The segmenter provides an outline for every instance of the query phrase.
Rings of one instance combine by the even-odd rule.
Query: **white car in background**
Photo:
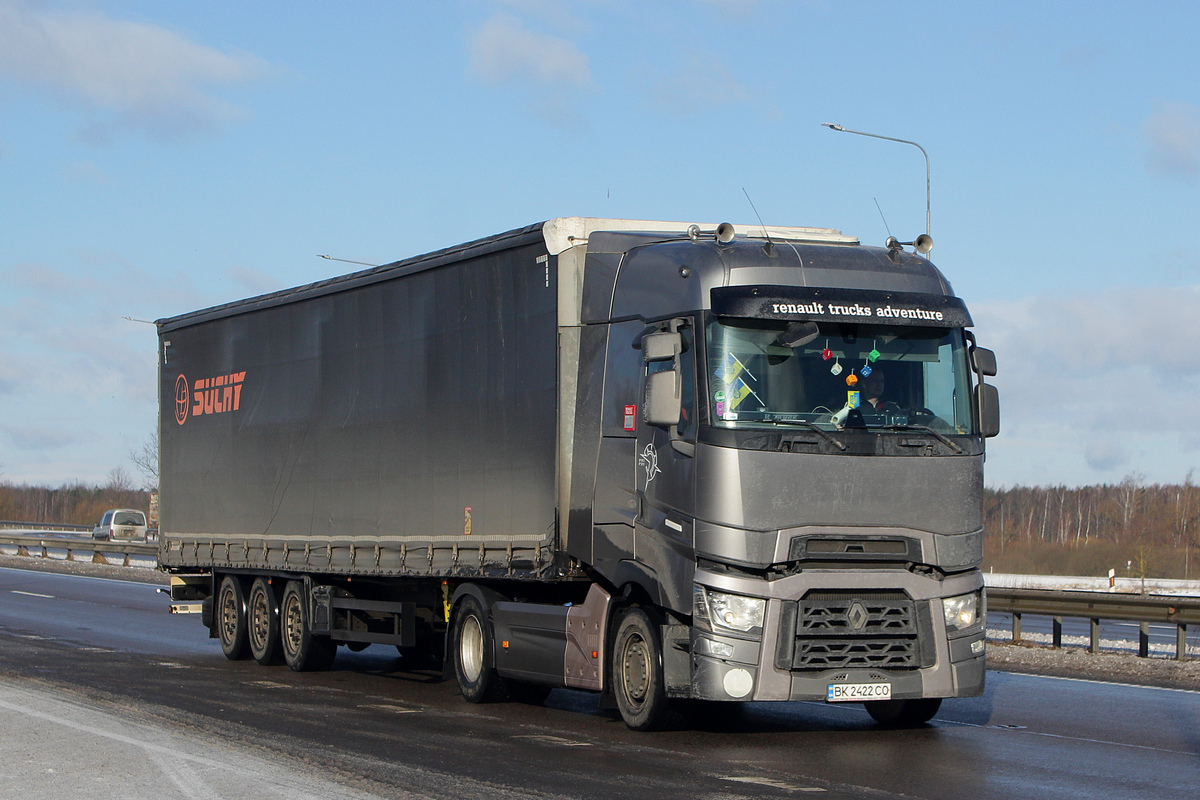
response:
[[[92,535],[94,540],[146,540],[148,527],[145,513],[139,510],[131,509],[114,509],[106,512],[99,523],[93,530]]]

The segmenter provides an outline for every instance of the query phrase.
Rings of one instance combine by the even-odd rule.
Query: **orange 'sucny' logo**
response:
[[[187,378],[181,374],[176,380],[176,421],[181,425],[187,421],[189,414],[193,417],[235,411],[240,408],[240,396],[246,371],[196,380],[189,394]]]

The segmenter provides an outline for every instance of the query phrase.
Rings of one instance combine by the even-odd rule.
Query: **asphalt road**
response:
[[[135,724],[216,741],[238,753],[321,775],[338,785],[375,796],[514,798],[716,798],[820,796],[830,798],[1195,798],[1200,781],[1200,693],[1135,687],[992,672],[984,698],[948,701],[930,726],[900,732],[876,728],[861,707],[818,704],[756,704],[708,713],[691,730],[635,734],[587,694],[556,689],[544,706],[513,704],[470,706],[438,672],[404,663],[393,649],[375,646],[355,655],[342,648],[332,672],[303,674],[224,659],[195,617],[171,617],[155,586],[0,568],[0,679],[11,685],[62,697]],[[257,797],[248,784],[230,794],[212,785],[187,793],[186,771],[163,783],[161,797]],[[0,777],[6,736],[16,735],[0,729]]]

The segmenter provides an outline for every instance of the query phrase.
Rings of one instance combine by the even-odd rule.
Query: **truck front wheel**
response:
[[[278,606],[274,593],[266,578],[259,577],[254,580],[247,604],[248,635],[251,654],[260,665],[270,665],[278,663],[281,647]]]
[[[501,698],[504,694],[503,680],[495,672],[493,666],[492,631],[484,611],[477,598],[467,595],[460,603],[455,619],[451,641],[454,657],[455,674],[464,699],[472,703],[479,703]]]
[[[223,653],[229,660],[242,660],[249,656],[249,645],[247,627],[246,600],[244,589],[239,579],[231,575],[226,575],[222,580],[218,590],[216,616],[215,622]]]
[[[919,699],[869,701],[863,704],[869,714],[878,724],[891,727],[912,727],[926,723],[935,716],[941,705],[941,698],[925,698]]]
[[[309,607],[305,601],[303,582],[294,580],[287,583],[280,605],[280,629],[282,650],[284,659],[290,669],[297,672],[328,670],[332,665],[337,653],[336,644],[328,638],[314,636],[311,629]]]
[[[621,617],[614,640],[612,668],[613,691],[621,717],[630,729],[642,731],[652,730],[663,727],[675,716],[666,695],[662,664],[662,652],[658,628],[641,608],[632,608]]]

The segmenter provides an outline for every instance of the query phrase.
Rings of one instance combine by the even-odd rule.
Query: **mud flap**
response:
[[[688,698],[692,696],[692,685],[690,639],[690,626],[678,624],[666,624],[661,627],[662,654],[665,689],[668,698]]]

